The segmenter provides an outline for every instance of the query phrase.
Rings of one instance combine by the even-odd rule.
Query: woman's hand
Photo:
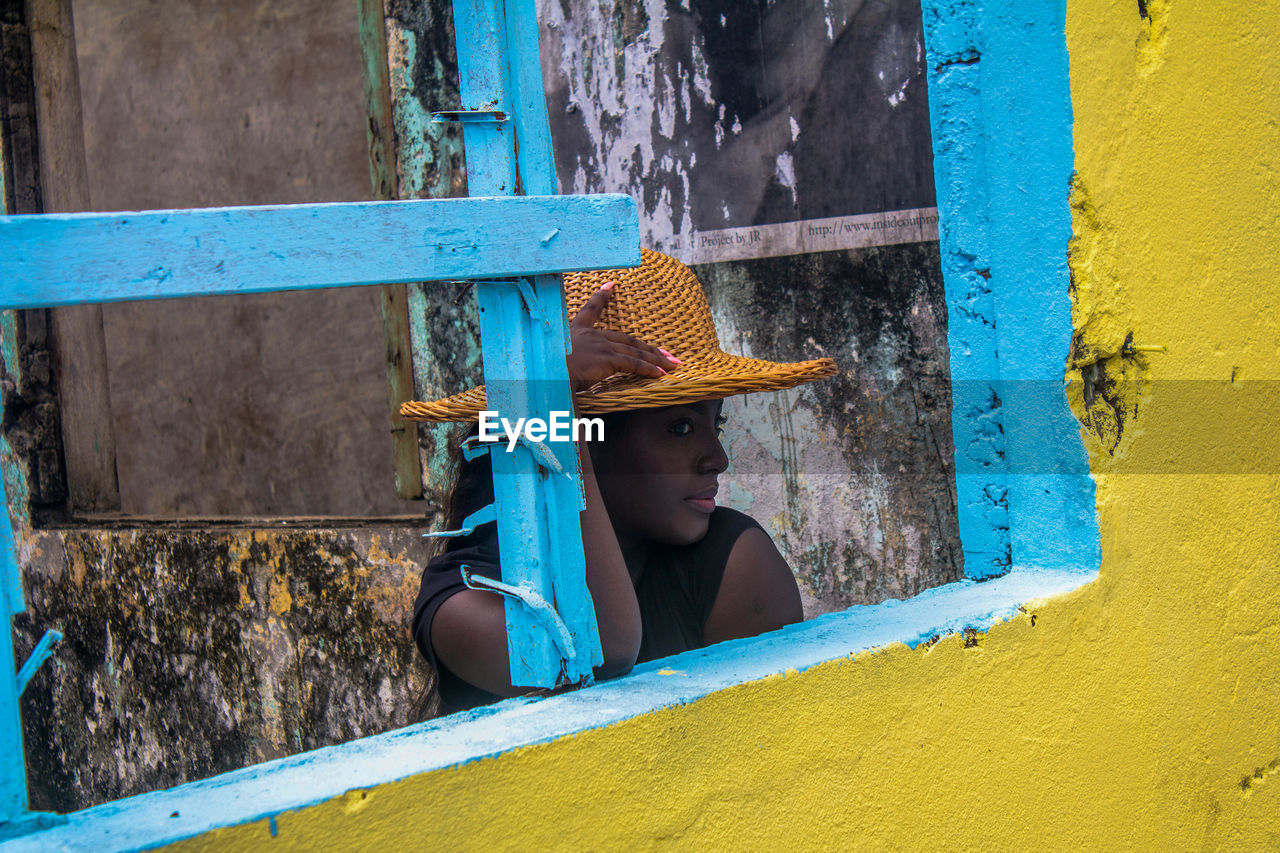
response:
[[[668,369],[683,363],[662,349],[652,346],[632,336],[594,327],[612,295],[613,282],[608,282],[592,295],[570,322],[571,352],[566,358],[572,391],[582,390],[616,373],[630,373],[643,376],[658,377],[666,375]]]

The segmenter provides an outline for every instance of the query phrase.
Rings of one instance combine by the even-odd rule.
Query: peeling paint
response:
[[[854,0],[769,4],[754,11],[715,0],[700,0],[681,7],[651,2],[643,6],[649,25],[619,41],[608,22],[620,14],[609,5],[542,0],[539,13],[546,22],[542,39],[544,73],[562,188],[566,192],[628,192],[641,204],[642,243],[686,259],[694,232],[827,216],[931,206],[934,187],[927,174],[927,130],[918,7],[902,2],[869,4]],[[881,115],[854,96],[873,84],[871,68],[882,68],[883,97],[896,99]],[[913,115],[892,116],[909,100]],[[836,171],[846,176],[837,186],[826,178]],[[743,47],[760,44],[759,65],[751,64],[757,52]]]
[[[1163,64],[1169,30],[1167,20],[1169,7],[1171,0],[1139,0],[1138,7],[1141,20],[1136,41],[1136,66],[1140,77],[1147,77],[1157,72]]]
[[[1118,267],[1117,225],[1096,207],[1085,181],[1077,175],[1072,183],[1073,234],[1070,245],[1074,332],[1068,366],[1068,398],[1091,452],[1115,459],[1123,459],[1129,446],[1141,432],[1139,415],[1151,393],[1149,358],[1130,350],[1136,323],[1124,301]]]

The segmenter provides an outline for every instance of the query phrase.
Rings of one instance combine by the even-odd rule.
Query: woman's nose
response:
[[[698,459],[699,473],[723,473],[728,468],[728,460],[727,455],[718,436],[712,436],[709,441],[709,445]]]

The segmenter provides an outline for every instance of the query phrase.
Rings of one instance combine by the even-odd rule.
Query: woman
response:
[[[722,397],[737,393],[787,388],[835,373],[830,359],[785,365],[728,355],[720,349],[701,285],[685,264],[644,249],[640,268],[565,275],[565,292],[571,320],[572,349],[567,362],[579,414],[605,413],[604,440],[579,446],[586,503],[581,519],[587,581],[596,612],[605,663],[595,671],[599,679],[625,673],[636,663],[726,640],[770,631],[802,619],[798,589],[790,569],[766,533],[748,516],[715,504],[719,478],[729,463],[720,442]],[[464,587],[458,567],[466,563],[480,575],[498,576],[497,526],[491,523],[456,541],[426,567],[412,625],[417,644],[438,673],[440,694],[448,711],[526,692],[510,683],[503,599],[498,594]],[[451,512],[454,523],[493,499],[486,457],[480,457],[460,473]],[[484,400],[477,388],[440,402],[406,404],[404,416],[422,420],[474,419]]]

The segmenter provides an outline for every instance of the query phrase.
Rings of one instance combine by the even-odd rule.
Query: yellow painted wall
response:
[[[1177,474],[1203,453],[1265,447],[1276,470],[1276,434],[1248,381],[1280,379],[1280,77],[1280,3],[1147,0],[1150,23],[1140,18],[1134,0],[1068,0],[1068,29],[1079,185],[1075,197],[1076,367],[1097,361],[1102,375],[1144,381],[1120,388],[1124,427],[1118,439],[1098,412],[1090,415],[1104,559],[1099,581],[994,628],[972,649],[953,636],[927,649],[898,648],[728,690],[690,705],[466,766],[428,774],[279,818],[275,848],[620,849],[664,847],[783,849],[1280,849],[1280,475]],[[266,823],[214,832],[179,846],[192,849],[229,849],[269,839]],[[1138,345],[1164,345],[1168,352],[1127,359],[1118,354],[1129,331]]]

